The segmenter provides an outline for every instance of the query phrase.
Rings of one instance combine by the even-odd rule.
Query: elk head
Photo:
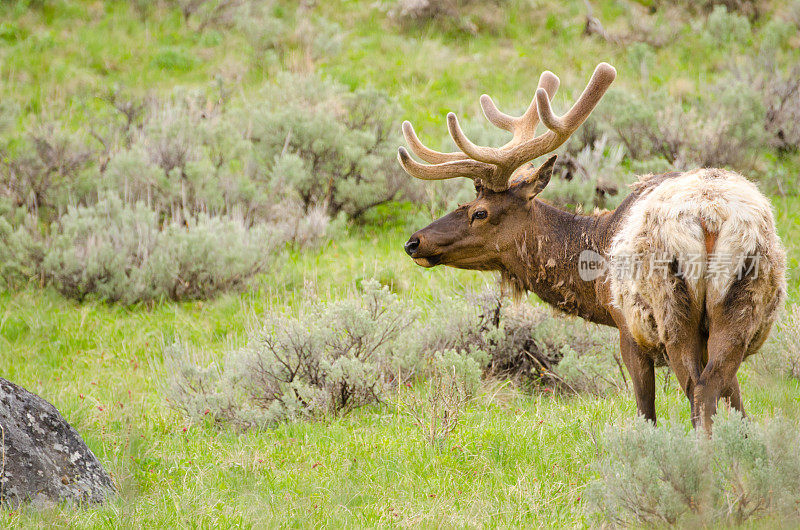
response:
[[[428,148],[421,143],[409,121],[403,122],[403,134],[411,150],[427,164],[417,163],[403,146],[399,148],[398,159],[405,171],[414,177],[425,180],[439,180],[460,177],[474,179],[477,194],[476,198],[413,234],[405,245],[405,250],[418,265],[429,267],[442,264],[459,268],[481,270],[502,270],[504,253],[511,252],[530,227],[531,213],[535,198],[549,182],[556,156],[552,156],[539,168],[521,167],[526,163],[553,151],[563,144],[586,119],[616,77],[616,70],[607,63],[599,63],[583,93],[569,111],[561,117],[554,115],[550,103],[559,85],[559,78],[547,70],[541,75],[535,96],[524,114],[517,118],[500,112],[488,95],[482,95],[479,102],[486,117],[493,125],[512,133],[512,139],[500,148],[476,146],[464,134],[455,115],[450,112],[447,117],[448,130],[460,152],[442,153]],[[537,137],[535,131],[540,120],[549,129]]]

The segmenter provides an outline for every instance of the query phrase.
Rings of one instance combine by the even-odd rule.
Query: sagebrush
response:
[[[276,252],[292,240],[309,244],[324,235],[327,225],[323,220],[313,221],[313,216],[300,217],[294,227],[265,223],[249,225],[239,216],[199,214],[177,222],[171,219],[159,220],[159,216],[142,202],[129,205],[114,194],[103,194],[96,204],[84,207],[71,207],[44,232],[38,222],[37,216],[23,207],[9,209],[0,220],[0,255],[3,259],[2,272],[3,289],[17,289],[30,282],[51,285],[63,295],[80,301],[89,298],[128,305],[157,300],[185,300],[210,298],[226,291],[242,289],[257,274],[274,272]]]
[[[109,110],[90,125],[90,135],[37,117],[20,138],[0,135],[0,209],[4,217],[2,251],[9,258],[1,270],[7,289],[32,280],[52,284],[66,296],[82,300],[88,296],[127,303],[163,298],[178,300],[208,297],[240,286],[257,273],[265,270],[272,253],[288,243],[301,247],[319,243],[348,218],[357,220],[374,207],[412,194],[414,182],[402,175],[392,156],[397,137],[392,101],[376,91],[352,92],[311,75],[285,75],[279,76],[254,98],[233,102],[226,86],[217,83],[204,90],[178,90],[168,97],[137,98],[116,90],[103,96]]]
[[[363,293],[359,296],[327,303],[313,302],[304,307],[299,316],[293,317],[278,313],[269,313],[261,330],[253,332],[246,347],[229,352],[221,364],[196,365],[184,346],[176,344],[167,348],[167,357],[171,363],[170,394],[172,402],[193,418],[210,418],[217,422],[233,424],[242,427],[261,427],[284,420],[341,414],[381,399],[396,368],[394,352],[398,345],[397,338],[412,322],[413,312],[405,308],[389,290],[372,280],[363,282]]]
[[[758,359],[759,367],[769,373],[776,375],[800,379],[800,304],[791,304],[776,324],[775,328]]]
[[[486,377],[507,378],[528,389],[534,389],[544,385],[566,390],[601,393],[611,389],[621,388],[625,385],[624,376],[615,352],[616,344],[612,330],[557,313],[547,307],[512,301],[495,288],[488,288],[479,293],[468,293],[465,297],[442,300],[427,317],[427,325],[408,334],[407,345],[404,349],[409,357],[404,363],[410,370],[409,375],[419,373],[422,378],[427,377],[426,368],[433,366],[434,355],[445,353],[474,361]]]
[[[502,11],[503,4],[507,4],[509,0],[491,0],[487,1],[469,0],[397,0],[390,12],[391,17],[405,27],[426,24],[434,24],[444,31],[477,35],[483,32],[493,33],[498,31],[503,24]]]
[[[171,222],[161,225],[156,214],[140,202],[129,208],[116,196],[108,196],[92,207],[72,208],[53,225],[48,242],[42,245],[41,277],[66,296],[80,300],[92,296],[107,301],[129,304],[163,298],[173,300],[204,299],[225,291],[241,287],[257,273],[265,271],[277,246],[283,242],[279,231],[268,225],[246,226],[240,218],[202,215],[186,220],[186,224]]]
[[[603,434],[600,458],[595,466],[598,477],[586,490],[587,507],[605,520],[618,525],[661,525],[694,526],[740,525],[750,520],[768,516],[784,521],[800,518],[800,432],[796,423],[779,417],[760,423],[744,419],[734,411],[727,415],[718,413],[710,439],[677,423],[661,422],[659,426],[640,418],[624,426],[608,426]]]

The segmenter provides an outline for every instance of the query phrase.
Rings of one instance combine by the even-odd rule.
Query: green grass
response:
[[[43,512],[21,511],[0,513],[11,525],[118,526],[174,526],[283,525],[312,526],[373,525],[476,526],[480,525],[579,526],[587,523],[580,495],[592,476],[590,466],[598,450],[594,441],[606,424],[620,423],[636,414],[632,391],[600,396],[556,396],[546,392],[526,396],[501,381],[489,381],[466,407],[462,423],[441,446],[429,446],[411,419],[394,408],[395,399],[328,422],[299,422],[264,431],[243,433],[188,421],[166,403],[161,347],[177,337],[195,347],[218,353],[243,341],[248,330],[269,307],[297,308],[304,281],[313,280],[323,299],[344,296],[359,279],[381,274],[395,278],[394,288],[405,302],[425,308],[441,296],[479,287],[489,276],[441,268],[422,270],[401,252],[407,228],[367,228],[315,251],[294,253],[281,269],[260,278],[252,291],[211,301],[128,309],[92,302],[80,305],[34,287],[0,297],[0,373],[53,402],[82,435],[120,485],[120,495],[104,507],[81,509],[66,507]],[[757,420],[780,413],[800,420],[800,383],[759,371],[759,360],[748,361],[739,373],[748,412]],[[659,384],[658,415],[690,424],[688,406],[672,376],[666,384]],[[780,230],[797,264],[798,209],[779,210]],[[791,297],[797,301],[798,285],[795,268]]]
[[[602,399],[560,398],[544,394],[530,398],[491,385],[469,405],[461,427],[440,447],[424,443],[410,421],[388,407],[363,410],[348,418],[320,424],[302,423],[281,426],[272,431],[242,435],[196,425],[184,429],[170,418],[152,411],[131,430],[132,446],[108,449],[101,437],[101,459],[115,454],[120,462],[109,467],[124,478],[120,498],[100,509],[78,510],[69,509],[40,513],[11,514],[12,522],[42,521],[74,525],[108,524],[174,526],[249,524],[317,526],[412,524],[456,526],[475,525],[575,526],[584,522],[580,495],[591,474],[587,468],[596,453],[594,440],[605,425],[633,416],[635,409],[628,395],[611,395]],[[769,404],[775,395],[798,393],[796,384],[767,386],[749,399],[750,410],[756,417],[774,412]],[[658,396],[659,414],[688,422],[688,414],[674,382],[668,391]],[[117,422],[100,422],[109,430]],[[796,403],[790,414],[800,414]]]
[[[0,90],[4,100],[17,101],[26,113],[44,110],[57,114],[65,107],[76,127],[85,116],[81,109],[101,105],[95,97],[116,86],[140,93],[169,90],[176,86],[202,86],[217,79],[240,86],[244,92],[256,89],[280,69],[313,69],[352,87],[376,86],[399,98],[407,117],[439,139],[444,131],[444,116],[450,109],[468,117],[479,115],[478,96],[484,92],[494,95],[501,108],[521,109],[531,100],[540,71],[551,69],[563,79],[558,110],[583,88],[597,62],[605,59],[620,71],[615,86],[640,87],[647,91],[661,88],[684,93],[697,89],[698,82],[712,80],[724,71],[730,59],[747,47],[758,47],[764,37],[757,33],[748,42],[719,45],[685,21],[671,45],[641,51],[642,46],[620,46],[582,35],[585,12],[584,2],[536,2],[508,0],[493,18],[491,28],[474,36],[457,32],[444,33],[431,24],[405,29],[386,15],[386,9],[365,0],[346,0],[314,3],[310,9],[296,13],[294,2],[276,1],[271,13],[292,26],[300,18],[323,17],[341,27],[342,43],[339,53],[325,54],[309,65],[303,58],[302,43],[288,41],[279,61],[261,69],[253,58],[254,48],[242,32],[232,29],[198,31],[184,23],[178,11],[156,6],[144,20],[129,1],[48,0],[46,9],[25,9],[25,2],[7,2],[0,6],[0,17],[7,20],[0,29],[0,73],[4,81]],[[613,0],[592,3],[607,27],[620,32],[636,27],[637,14]],[[784,42],[777,53],[797,58],[798,51]],[[765,16],[754,27],[760,31],[771,17]]]
[[[360,279],[376,276],[393,288],[405,302],[425,309],[445,295],[458,295],[493,279],[490,275],[439,268],[422,270],[404,255],[401,245],[412,231],[398,219],[383,227],[379,220],[308,252],[288,251],[282,265],[259,278],[247,293],[225,295],[213,301],[126,308],[94,302],[78,304],[34,285],[16,293],[0,293],[0,374],[53,402],[82,435],[120,485],[120,495],[106,506],[83,509],[63,507],[47,511],[0,511],[0,525],[27,526],[274,526],[411,525],[438,526],[581,526],[587,523],[581,499],[597,449],[593,440],[606,424],[632,418],[636,409],[631,391],[598,397],[519,393],[501,381],[488,381],[466,408],[462,423],[442,446],[427,446],[409,418],[395,411],[391,401],[327,422],[300,422],[265,431],[242,433],[189,422],[166,403],[161,348],[176,339],[218,355],[245,340],[248,331],[269,308],[295,310],[303,301],[303,285],[311,280],[324,300],[347,295]],[[732,49],[718,50],[686,25],[673,44],[652,50],[646,79],[633,50],[582,36],[583,2],[510,2],[495,30],[470,37],[429,25],[403,30],[370,0],[345,0],[315,3],[311,13],[339,23],[345,34],[341,52],[318,60],[312,68],[351,87],[375,86],[395,95],[423,138],[442,138],[447,110],[474,117],[480,93],[491,93],[502,109],[518,110],[530,100],[540,71],[550,68],[563,78],[558,110],[583,86],[595,64],[604,59],[619,68],[618,86],[694,91],[698,82],[716,77]],[[303,69],[302,52],[292,48],[278,63],[256,67],[244,35],[224,29],[199,32],[185,26],[178,12],[157,8],[143,21],[128,1],[51,1],[39,9],[27,9],[24,2],[2,2],[0,15],[0,101],[21,108],[15,128],[41,112],[64,119],[74,128],[85,128],[87,118],[107,106],[98,97],[118,86],[139,94],[168,92],[177,87],[205,87],[219,77],[244,95],[256,90],[280,69]],[[800,384],[761,372],[751,360],[740,371],[746,407],[756,420],[779,412],[800,419]],[[789,251],[790,302],[800,303],[800,198],[774,198],[780,233]],[[658,415],[688,423],[688,406],[672,378],[668,385],[659,385]],[[605,0],[593,3],[608,28],[626,27],[628,15],[621,3]],[[276,2],[275,13],[294,18],[293,2]],[[784,162],[796,174],[796,155]]]

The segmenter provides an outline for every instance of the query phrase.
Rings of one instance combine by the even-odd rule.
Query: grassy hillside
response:
[[[365,2],[358,0],[338,2],[261,2],[255,30],[236,18],[197,31],[198,20],[184,21],[174,2],[152,3],[149,8],[136,9],[137,2],[44,1],[41,8],[27,7],[26,1],[3,4],[2,49],[3,101],[20,104],[24,114],[65,111],[78,127],[84,110],[100,104],[97,97],[117,87],[143,93],[220,82],[232,83],[246,93],[269,81],[278,71],[317,71],[351,87],[372,86],[386,91],[400,99],[405,116],[422,127],[443,127],[443,115],[450,110],[469,116],[478,114],[477,98],[482,93],[491,93],[504,108],[521,108],[530,101],[539,73],[548,68],[561,77],[564,101],[581,90],[595,65],[602,60],[612,63],[620,72],[614,88],[666,89],[686,99],[694,95],[702,83],[712,81],[743,59],[741,52],[777,47],[776,59],[797,57],[798,42],[792,22],[792,7],[779,2],[769,5],[767,14],[741,30],[738,17],[706,32],[700,15],[683,12],[651,13],[637,2],[594,1],[594,13],[611,33],[656,41],[654,46],[642,42],[622,45],[584,34],[586,11],[584,3],[508,0],[480,9],[463,8],[463,18],[477,21],[477,35],[453,28],[454,23],[419,22],[404,23],[391,13],[398,9],[394,2]],[[440,137],[443,130],[428,131]]]
[[[461,423],[442,444],[428,445],[399,403],[426,392],[424,384],[398,390],[385,403],[369,406],[342,417],[286,423],[267,430],[241,431],[189,419],[169,404],[163,348],[177,340],[221,363],[224,353],[240,346],[269,310],[294,313],[304,304],[304,284],[310,282],[324,301],[355,294],[359,281],[373,276],[393,288],[403,302],[427,315],[441,300],[493,282],[491,275],[440,268],[421,270],[404,255],[401,243],[443,203],[430,206],[390,204],[312,249],[288,248],[244,292],[202,301],[123,306],[90,299],[80,304],[34,282],[0,294],[0,374],[51,401],[77,429],[119,484],[120,496],[103,507],[0,511],[4,525],[18,526],[113,527],[276,526],[584,526],[590,524],[583,494],[592,479],[605,424],[620,425],[636,413],[632,391],[620,388],[601,395],[522,390],[507,380],[488,380],[464,407]],[[263,2],[257,15],[221,17],[203,25],[202,13],[185,18],[173,2],[44,0],[0,3],[0,128],[13,154],[16,138],[38,121],[57,120],[88,137],[99,116],[114,114],[106,100],[116,91],[142,98],[164,97],[177,91],[223,89],[235,102],[247,103],[282,72],[315,73],[352,89],[375,88],[397,98],[401,114],[390,119],[412,119],[421,137],[435,146],[446,146],[444,116],[450,109],[470,119],[479,115],[478,96],[489,92],[503,110],[521,110],[531,98],[540,72],[549,68],[562,78],[556,109],[560,112],[583,87],[597,61],[608,61],[618,68],[617,98],[661,92],[687,111],[716,97],[707,87],[728,80],[734,65],[764,52],[775,60],[778,72],[787,73],[800,56],[793,6],[779,2],[764,4],[760,18],[720,18],[716,27],[705,13],[655,12],[636,2],[594,1],[594,14],[613,35],[668,35],[666,42],[621,44],[584,34],[585,3],[526,0],[463,3],[458,17],[403,22],[391,1]],[[800,303],[800,199],[790,191],[800,166],[797,151],[782,151],[767,142],[753,153],[753,171],[772,194],[780,232],[789,253],[790,303]],[[746,409],[757,421],[780,414],[800,421],[800,382],[768,368],[769,359],[750,359],[739,372]],[[689,408],[673,376],[658,372],[657,415],[689,425]],[[781,346],[772,339],[764,355],[782,356]],[[636,161],[626,159],[622,168],[629,180]],[[477,118],[469,126],[477,132],[484,126]]]

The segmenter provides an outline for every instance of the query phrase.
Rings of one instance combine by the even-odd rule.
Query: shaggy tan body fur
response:
[[[722,303],[737,280],[748,278],[748,289],[757,293],[754,310],[762,308],[759,327],[770,326],[774,319],[774,314],[785,294],[785,253],[776,232],[770,203],[753,184],[737,173],[718,169],[699,169],[668,179],[659,179],[649,175],[641,178],[634,188],[640,195],[613,239],[610,251],[611,273],[609,277],[613,302],[622,312],[633,336],[641,346],[651,349],[665,344],[681,327],[681,319],[691,308],[704,314],[702,325],[707,329],[707,309]],[[685,272],[683,281],[688,289],[689,300],[679,299],[681,290],[665,279],[672,277],[675,267]]]

